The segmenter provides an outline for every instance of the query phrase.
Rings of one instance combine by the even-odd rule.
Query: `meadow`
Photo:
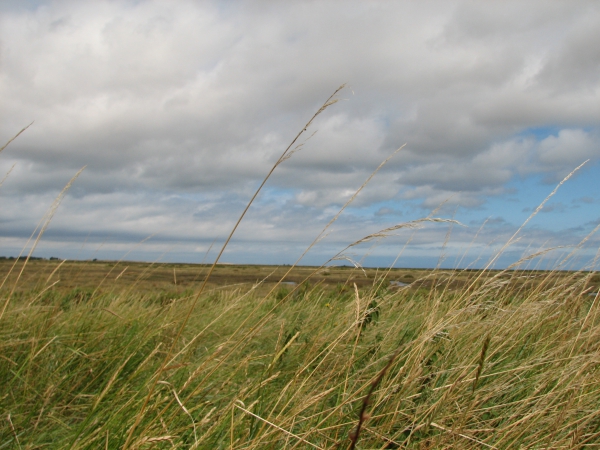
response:
[[[325,273],[310,267],[298,267],[288,275],[289,284],[276,284],[286,267],[218,265],[213,282],[199,300],[179,340],[176,336],[208,266],[97,261],[81,262],[36,260],[28,262],[1,322],[0,401],[3,419],[0,448],[347,448],[354,444],[358,448],[588,448],[600,441],[599,348],[597,294],[600,276],[592,272],[384,270],[332,267]],[[25,261],[2,260],[2,300],[6,300]],[[410,284],[396,288],[389,282],[401,280]]]
[[[201,265],[29,259],[26,255],[17,259],[0,259],[0,449],[312,449],[438,449],[591,448],[600,447],[600,323],[598,300],[600,274],[593,271],[527,270],[531,255],[504,270],[469,270],[363,269],[359,267],[243,266],[217,264]],[[452,221],[430,217],[407,224],[402,224],[365,237],[353,245],[385,237],[401,227]],[[276,163],[271,172],[296,150],[291,145]],[[315,116],[334,103],[330,98]],[[46,225],[34,240],[37,244]]]

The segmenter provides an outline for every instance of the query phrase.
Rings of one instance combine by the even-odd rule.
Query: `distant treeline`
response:
[[[0,256],[0,260],[26,260],[28,256],[21,256],[17,257],[9,256]],[[29,260],[58,260],[61,258],[53,257],[47,258],[39,257],[35,257],[31,256],[30,258],[29,256]]]

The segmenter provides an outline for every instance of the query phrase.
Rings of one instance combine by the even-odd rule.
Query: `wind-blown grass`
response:
[[[292,292],[261,289],[178,292],[168,298],[134,290],[58,291],[47,277],[29,290],[18,290],[9,282],[0,292],[3,315],[0,322],[0,448],[70,448],[74,449],[161,448],[255,449],[332,448],[585,448],[600,443],[600,325],[597,276],[592,272],[545,272],[532,284],[522,283],[518,263],[509,270],[487,276],[475,271],[460,291],[451,287],[459,272],[432,271],[427,289],[391,289],[384,270],[369,287],[359,289],[350,282],[338,290],[302,283]],[[371,234],[349,246],[388,236],[395,229],[451,220],[428,218],[410,224],[399,225]]]
[[[353,291],[309,290],[285,301],[237,291],[202,296],[167,366],[160,370],[166,349],[171,346],[191,297],[180,297],[168,304],[153,301],[150,295],[101,295],[91,299],[48,296],[28,306],[29,295],[22,295],[12,301],[1,324],[0,400],[3,420],[0,448],[121,448],[147,395],[149,385],[156,380],[156,386],[129,448],[312,448],[346,448],[363,405],[367,409],[357,448],[519,448],[575,448],[600,441],[599,321],[597,296],[586,295],[590,274],[575,274],[557,287],[550,272],[533,290],[509,289],[514,272],[501,284],[490,281],[477,286],[468,296],[440,288],[427,291],[371,289]],[[365,406],[363,399],[392,356],[396,355]]]

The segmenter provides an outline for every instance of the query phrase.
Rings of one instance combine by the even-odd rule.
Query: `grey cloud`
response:
[[[586,227],[588,227],[590,228],[598,226],[600,223],[600,217],[597,218],[597,219],[587,222],[583,225]]]
[[[502,217],[491,217],[489,218],[484,221],[485,226],[494,226],[492,227],[504,226],[509,225],[507,221]],[[471,226],[480,226],[482,225],[479,221],[473,220],[469,222]]]
[[[389,215],[398,216],[403,216],[404,213],[400,210],[392,208],[386,207],[380,207],[375,213],[376,216],[391,216]]]
[[[588,196],[585,196],[575,199],[572,200],[572,203],[578,205],[576,204],[582,203],[587,204],[591,204],[595,203],[595,199],[592,197]]]
[[[600,18],[600,12],[593,4],[582,5],[580,13],[570,24],[570,32],[559,46],[556,52],[548,56],[548,62],[540,72],[538,76],[541,82],[561,93],[569,92],[574,89],[589,92],[595,88],[600,80],[600,48],[590,43],[597,42],[600,38],[600,31],[597,25]]]
[[[539,161],[547,167],[555,168],[567,165],[571,165],[583,162],[586,159],[597,157],[600,153],[600,140],[597,136],[593,136],[581,130],[563,129],[558,134],[558,136],[550,136],[541,141],[537,150]]]
[[[561,202],[554,202],[546,205],[542,208],[540,212],[545,213],[557,212],[562,213],[566,211],[568,207]]]

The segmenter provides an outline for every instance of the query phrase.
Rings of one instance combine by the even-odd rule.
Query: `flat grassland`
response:
[[[480,284],[492,278],[499,278],[507,290],[530,290],[548,278],[549,271],[533,270],[507,271],[453,270],[368,268],[356,268],[352,266],[334,266],[323,268],[308,266],[285,266],[218,264],[209,279],[208,287],[214,290],[251,289],[266,292],[276,285],[289,289],[303,283],[327,290],[335,286],[354,286],[371,288],[375,285],[392,288],[404,287],[412,291],[418,288],[429,289],[434,286],[451,291],[463,289],[475,281]],[[17,291],[41,290],[50,288],[53,292],[65,293],[71,290],[120,293],[139,292],[148,294],[160,292],[171,292],[175,295],[184,291],[198,289],[204,280],[210,268],[208,264],[156,263],[121,261],[71,261],[35,259],[27,261],[27,270],[19,275],[25,260],[0,259],[0,279],[5,279],[6,286],[16,285]],[[568,271],[552,272],[553,281],[571,283],[582,280],[588,273],[575,274]],[[600,283],[600,278],[591,276],[586,278],[588,286],[597,287]]]
[[[0,449],[75,448],[205,448],[209,449],[376,448],[594,448],[600,446],[600,318],[597,294],[600,275],[592,272],[508,271],[326,268],[290,267],[218,265],[202,295],[196,295],[210,267],[201,265],[29,260],[0,260],[0,412]]]

